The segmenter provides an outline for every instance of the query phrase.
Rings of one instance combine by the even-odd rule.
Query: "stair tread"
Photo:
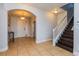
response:
[[[71,52],[73,52],[73,48],[68,47],[63,45],[59,43],[59,44],[56,45],[58,46]]]
[[[63,40],[59,40],[59,44],[60,43],[66,46],[73,48],[73,43]]]
[[[67,31],[65,31],[64,34],[71,35],[73,35],[73,32]]]
[[[72,28],[66,28],[66,31],[71,31]]]
[[[73,43],[73,39],[62,37],[61,40],[63,40]]]
[[[64,35],[63,36],[73,37],[73,33],[68,32],[64,32]]]
[[[73,33],[73,31],[71,30],[65,30],[65,32]]]
[[[73,39],[73,35],[65,34],[63,35],[62,36],[62,37],[71,38]]]

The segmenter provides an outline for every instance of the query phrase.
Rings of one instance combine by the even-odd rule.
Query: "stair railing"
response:
[[[58,25],[53,29],[53,45],[55,46],[58,41],[63,33],[67,25],[67,15],[65,16],[64,17],[59,23],[60,24],[56,24]]]

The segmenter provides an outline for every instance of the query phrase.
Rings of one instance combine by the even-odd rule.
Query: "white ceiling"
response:
[[[16,16],[28,16],[26,17],[32,16],[32,13],[31,13],[27,11],[18,9],[14,9],[14,10],[9,11],[9,15]]]
[[[66,4],[67,3],[24,3],[26,4],[36,8],[38,8],[45,11],[51,11],[55,8],[60,7]],[[8,13],[11,15],[15,15],[14,16],[16,15],[21,16],[32,16],[32,14],[24,10],[12,10]]]
[[[41,9],[45,11],[49,11],[53,9],[54,8],[60,7],[68,3],[25,3],[28,5]]]

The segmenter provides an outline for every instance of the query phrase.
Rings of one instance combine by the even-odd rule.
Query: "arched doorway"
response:
[[[11,9],[13,10],[9,10],[8,13],[8,30],[9,34],[10,32],[14,33],[14,38],[23,37],[30,37],[35,38],[36,36],[35,34],[36,32],[35,28],[36,30],[35,26],[36,28],[35,22],[36,24],[36,16],[30,12],[26,10],[20,9]],[[10,38],[11,38],[11,37],[10,36]]]

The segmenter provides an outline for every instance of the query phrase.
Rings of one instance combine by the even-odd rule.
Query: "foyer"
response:
[[[73,3],[66,4],[64,3],[45,3],[47,4],[40,3],[36,4],[38,3],[33,4],[29,3],[30,4],[25,3],[27,4],[20,3],[22,4],[15,4],[17,3],[11,4],[6,3],[4,4],[0,4],[1,9],[0,13],[3,15],[0,16],[1,20],[1,24],[0,26],[1,28],[0,35],[3,35],[0,38],[1,39],[0,42],[0,55],[11,56],[20,56],[20,55],[24,56],[28,55],[29,56],[38,56],[36,55],[41,56],[39,55],[44,56],[61,56],[59,55],[63,56],[66,55],[64,56],[69,56],[73,55],[73,53],[74,47],[72,47],[73,45],[71,47],[71,53],[67,48],[63,49],[64,46],[66,47],[68,46],[70,49],[70,44],[73,44],[73,42],[72,42],[67,45],[66,45],[67,40],[64,39],[61,42],[61,38],[62,37],[64,32],[66,28],[70,22],[74,14],[73,13]],[[13,38],[14,38],[12,42],[12,37],[9,37],[8,33],[10,32],[10,33],[14,33]],[[62,47],[58,45],[57,44],[57,43],[62,45],[62,46]],[[61,44],[63,43],[62,42],[63,41],[65,44]],[[73,41],[72,37],[71,40]],[[70,28],[71,30],[71,25]],[[72,32],[71,34],[73,34]],[[70,39],[69,40],[70,42]]]
[[[53,46],[52,45],[52,41],[48,41],[40,44],[36,44],[33,38],[29,38],[23,37],[21,38],[16,38],[15,42],[13,44],[12,40],[9,44],[9,49],[5,52],[0,52],[0,56],[71,56],[74,55],[70,52],[66,50],[59,47]]]

